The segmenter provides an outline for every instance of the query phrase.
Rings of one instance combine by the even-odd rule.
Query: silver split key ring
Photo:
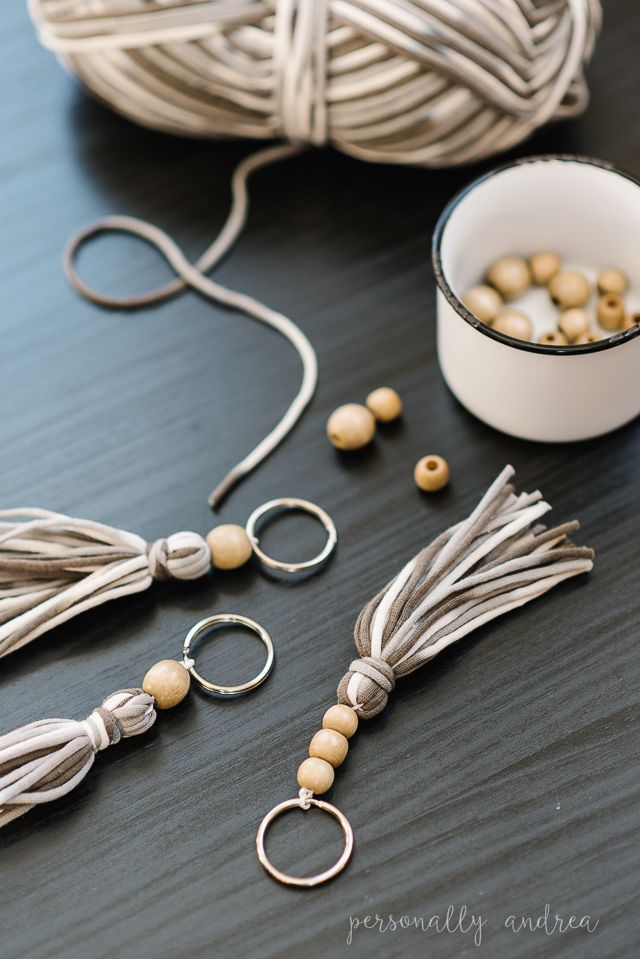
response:
[[[303,499],[288,497],[284,497],[269,501],[255,509],[248,519],[245,529],[254,553],[262,564],[271,569],[289,573],[308,572],[323,565],[336,547],[337,541],[337,532],[334,522],[326,511],[312,502]],[[269,513],[283,510],[295,510],[308,513],[319,521],[327,533],[327,540],[322,550],[314,557],[308,560],[300,562],[287,562],[276,559],[268,555],[260,546],[257,531],[259,525]]]
[[[274,664],[274,648],[269,634],[260,624],[249,618],[238,614],[228,613],[223,613],[209,616],[201,620],[192,627],[185,638],[183,646],[183,657],[182,664],[196,682],[204,689],[221,697],[236,697],[247,693],[259,687],[268,677]],[[238,626],[249,630],[256,634],[265,647],[267,655],[265,664],[256,676],[244,683],[237,685],[223,685],[209,681],[197,671],[192,653],[192,648],[198,639],[212,628],[225,625]]]

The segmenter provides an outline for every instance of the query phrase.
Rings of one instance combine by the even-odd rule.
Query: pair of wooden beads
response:
[[[376,421],[386,423],[393,421],[401,415],[403,407],[402,400],[396,391],[388,387],[382,387],[373,391],[367,396],[366,405],[351,403],[338,407],[330,416],[327,423],[327,435],[331,443],[337,448],[344,451],[351,451],[360,449],[372,441],[376,431]]]
[[[503,298],[497,290],[483,284],[471,288],[463,298],[463,302],[471,312],[483,322],[490,325],[498,331],[517,338],[526,340],[530,339],[532,330],[529,318],[521,311],[511,308],[504,308]]]
[[[334,769],[341,765],[346,757],[349,745],[348,740],[358,729],[358,716],[350,706],[337,704],[327,710],[323,718],[322,728],[313,736],[309,748],[309,757],[300,764],[297,773],[298,785],[311,791],[316,794],[323,794],[331,788],[335,776]]]
[[[441,457],[433,454],[421,458],[416,465],[414,471],[414,479],[416,484],[422,491],[429,492],[435,492],[445,487],[449,480],[450,473],[448,463]]]

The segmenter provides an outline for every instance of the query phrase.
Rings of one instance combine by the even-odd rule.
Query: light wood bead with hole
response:
[[[561,265],[561,261],[557,255],[548,251],[541,251],[530,256],[530,267],[534,283],[541,286],[547,286],[551,279],[560,271]]]
[[[607,294],[612,293],[620,295],[624,294],[627,290],[628,284],[627,278],[623,272],[616,268],[607,268],[600,273],[597,280],[597,288],[600,294]]]
[[[161,660],[150,668],[143,679],[142,688],[146,693],[154,698],[156,707],[160,709],[169,709],[180,703],[188,693],[190,686],[190,675],[186,668],[179,662],[175,660]]]
[[[560,331],[565,335],[568,341],[573,342],[580,336],[589,331],[590,323],[589,315],[584,309],[576,307],[565,311],[561,314],[558,323]]]
[[[339,407],[332,413],[327,422],[327,434],[330,441],[336,448],[345,451],[357,450],[367,445],[374,438],[376,427],[375,417],[367,407],[360,404],[350,403]]]
[[[230,570],[239,568],[249,560],[253,552],[251,542],[244,528],[235,524],[221,524],[210,531],[205,538],[210,550],[213,566],[222,570]]]
[[[389,387],[381,387],[369,393],[366,399],[366,406],[373,415],[377,421],[385,423],[390,422],[396,419],[402,414],[403,404],[399,394],[393,389]]]
[[[590,286],[585,276],[577,271],[561,271],[552,277],[548,285],[549,294],[553,302],[563,310],[584,306],[590,298],[591,292]]]
[[[316,794],[322,794],[328,791],[333,784],[335,776],[333,767],[326,760],[315,757],[311,757],[304,760],[300,765],[297,772],[297,781],[299,786],[310,790]]]
[[[597,308],[597,316],[598,322],[606,331],[614,331],[622,328],[625,320],[625,314],[624,303],[620,294],[609,293],[600,297]]]
[[[574,342],[574,345],[585,345],[597,342],[603,338],[597,332],[591,331],[587,331],[576,339]]]
[[[490,323],[495,317],[503,305],[503,299],[499,292],[494,288],[484,284],[480,284],[469,289],[462,299],[463,304],[467,307],[467,309],[483,322]]]
[[[521,311],[513,308],[508,308],[500,311],[491,324],[492,329],[517,339],[526,341],[531,339],[532,333],[532,325],[528,316]]]
[[[334,768],[340,766],[346,757],[349,746],[347,738],[341,733],[332,729],[322,728],[316,732],[311,741],[309,747],[309,756],[325,760]]]
[[[623,327],[624,331],[630,329],[640,324],[640,311],[635,311],[625,317]]]
[[[324,729],[331,729],[340,733],[348,739],[356,733],[359,722],[358,716],[353,708],[344,704],[335,704],[328,709],[324,714],[322,724]]]
[[[420,459],[416,465],[414,471],[414,479],[416,484],[422,491],[429,492],[434,492],[438,491],[446,486],[449,480],[449,467],[446,461],[440,456],[431,454]]]
[[[506,256],[494,262],[489,268],[486,275],[487,282],[498,290],[502,297],[507,300],[516,298],[523,294],[531,285],[531,274],[529,266],[526,260],[519,256]]]
[[[568,345],[568,339],[562,331],[558,330],[552,330],[541,335],[538,340],[539,344],[558,347]]]

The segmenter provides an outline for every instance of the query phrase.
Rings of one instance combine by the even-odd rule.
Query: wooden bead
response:
[[[538,343],[551,346],[563,346],[568,345],[568,339],[562,331],[558,330],[553,330],[539,336]]]
[[[308,789],[317,794],[322,794],[329,790],[333,783],[335,776],[333,767],[325,760],[316,757],[312,757],[304,760],[300,765],[297,772],[297,782],[300,787]]]
[[[322,724],[324,729],[331,729],[339,732],[348,739],[356,732],[359,723],[358,716],[354,709],[344,704],[337,704],[330,707],[324,714]]]
[[[522,311],[511,308],[501,310],[491,325],[493,329],[517,339],[524,340],[530,340],[532,335],[532,327],[531,322],[527,316]]]
[[[503,300],[501,294],[495,289],[485,284],[481,284],[470,288],[462,299],[464,304],[477,318],[486,323],[490,323],[503,305]]]
[[[360,449],[369,443],[374,437],[376,426],[374,416],[367,407],[359,404],[351,403],[339,407],[330,416],[327,423],[327,435],[332,444],[338,449],[348,451]]]
[[[588,331],[580,335],[575,341],[574,340],[575,345],[583,345],[592,343],[597,342],[602,338],[597,332],[592,331]]]
[[[591,294],[590,286],[586,278],[580,273],[576,271],[560,271],[551,278],[548,287],[551,298],[561,309],[566,310],[575,307],[580,307],[587,303]]]
[[[625,312],[623,300],[619,294],[610,293],[601,297],[598,303],[597,310],[597,316],[598,322],[605,330],[612,331],[622,328],[625,318]]]
[[[560,259],[556,254],[546,251],[542,251],[531,256],[530,261],[530,267],[534,283],[541,286],[547,286],[552,277],[560,271],[561,265]]]
[[[623,272],[615,268],[607,268],[600,273],[597,280],[597,285],[598,291],[602,294],[615,293],[621,295],[627,290],[628,284],[627,278]]]
[[[366,406],[378,421],[386,423],[394,420],[401,415],[403,407],[402,401],[399,395],[394,389],[387,387],[381,387],[371,392],[366,399]]]
[[[590,320],[588,315],[584,309],[575,307],[565,311],[561,315],[559,319],[559,329],[564,333],[568,340],[572,342],[589,330],[590,324]]]
[[[179,662],[175,660],[161,660],[150,668],[143,679],[142,688],[146,693],[154,698],[156,707],[160,709],[172,708],[182,701],[190,689],[190,675],[186,668]]]
[[[221,524],[210,531],[205,538],[211,552],[212,563],[217,569],[228,570],[239,568],[249,560],[253,552],[251,542],[244,528],[235,524]]]
[[[487,272],[486,277],[489,284],[496,288],[505,299],[514,299],[526,291],[531,286],[531,273],[526,260],[518,256],[506,256],[493,263]]]
[[[340,732],[330,729],[323,728],[314,734],[309,747],[309,756],[325,760],[334,768],[340,766],[346,757],[349,746],[347,738]]]
[[[631,328],[640,324],[640,311],[636,311],[626,316],[624,321],[623,328],[625,330],[631,329]]]
[[[419,460],[414,469],[414,479],[418,487],[422,490],[428,492],[434,492],[439,490],[446,486],[449,480],[449,467],[446,461],[441,457],[437,455],[428,455]]]

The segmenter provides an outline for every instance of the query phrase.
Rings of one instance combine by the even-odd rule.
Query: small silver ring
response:
[[[300,796],[282,802],[271,809],[262,820],[256,838],[256,848],[259,861],[266,871],[275,879],[283,884],[297,887],[310,888],[325,883],[340,873],[346,866],[351,856],[354,845],[354,837],[352,828],[346,816],[335,806],[327,802],[313,798],[304,798]],[[292,876],[280,870],[272,864],[266,853],[265,846],[265,836],[269,827],[276,818],[290,809],[300,808],[306,811],[310,806],[314,806],[331,815],[338,820],[344,835],[344,848],[341,855],[334,865],[324,871],[309,877]]]
[[[337,543],[337,532],[334,522],[326,511],[312,502],[302,499],[289,497],[271,500],[255,509],[247,521],[246,530],[254,552],[260,561],[266,566],[272,569],[292,573],[310,570],[323,564],[332,553]],[[307,513],[319,520],[327,534],[327,540],[321,552],[311,559],[306,561],[294,563],[280,561],[271,557],[261,549],[256,532],[257,525],[268,513],[280,509],[300,510]]]
[[[182,663],[196,682],[203,688],[222,697],[233,697],[242,695],[255,689],[263,683],[271,672],[274,662],[274,648],[268,632],[259,624],[250,618],[237,614],[223,614],[211,615],[203,619],[192,627],[185,638],[183,646],[183,659]],[[267,651],[267,659],[259,673],[252,679],[245,683],[233,686],[226,686],[210,682],[201,675],[195,668],[195,662],[191,655],[191,648],[197,638],[212,627],[222,625],[231,625],[243,627],[257,634]]]

